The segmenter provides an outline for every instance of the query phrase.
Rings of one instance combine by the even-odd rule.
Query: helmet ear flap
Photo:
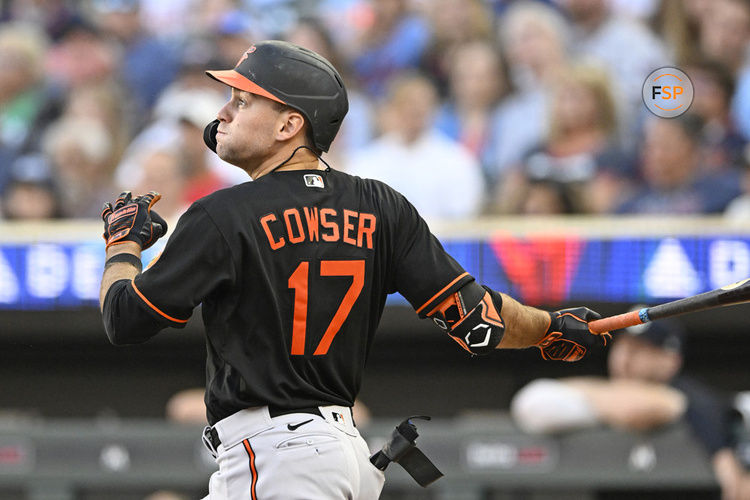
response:
[[[204,141],[208,148],[215,153],[217,144],[216,140],[216,136],[218,127],[220,120],[216,119],[208,124],[204,129],[203,136]]]

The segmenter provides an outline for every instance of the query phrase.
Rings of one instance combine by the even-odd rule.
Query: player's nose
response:
[[[231,114],[228,109],[229,105],[228,101],[218,112],[216,116],[217,119],[223,122],[227,122],[231,121]]]

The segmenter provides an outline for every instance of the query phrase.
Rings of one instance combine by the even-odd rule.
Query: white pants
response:
[[[323,417],[307,413],[293,413],[271,418],[267,407],[243,410],[220,421],[214,425],[221,441],[215,455],[220,469],[210,477],[209,494],[204,500],[325,500],[351,499],[374,500],[378,498],[384,483],[384,474],[370,463],[368,446],[353,424],[350,408],[335,406],[320,407]]]

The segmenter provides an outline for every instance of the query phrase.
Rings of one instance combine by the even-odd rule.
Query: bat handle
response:
[[[646,323],[650,320],[648,313],[648,308],[642,308],[642,309],[621,314],[592,321],[588,323],[589,329],[594,333],[600,334],[606,332]]]

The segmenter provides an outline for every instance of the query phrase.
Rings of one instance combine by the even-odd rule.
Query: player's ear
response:
[[[276,134],[278,141],[285,141],[291,139],[299,134],[304,135],[305,122],[304,117],[301,113],[294,109],[290,108],[286,108],[279,114],[279,118],[277,121]]]

